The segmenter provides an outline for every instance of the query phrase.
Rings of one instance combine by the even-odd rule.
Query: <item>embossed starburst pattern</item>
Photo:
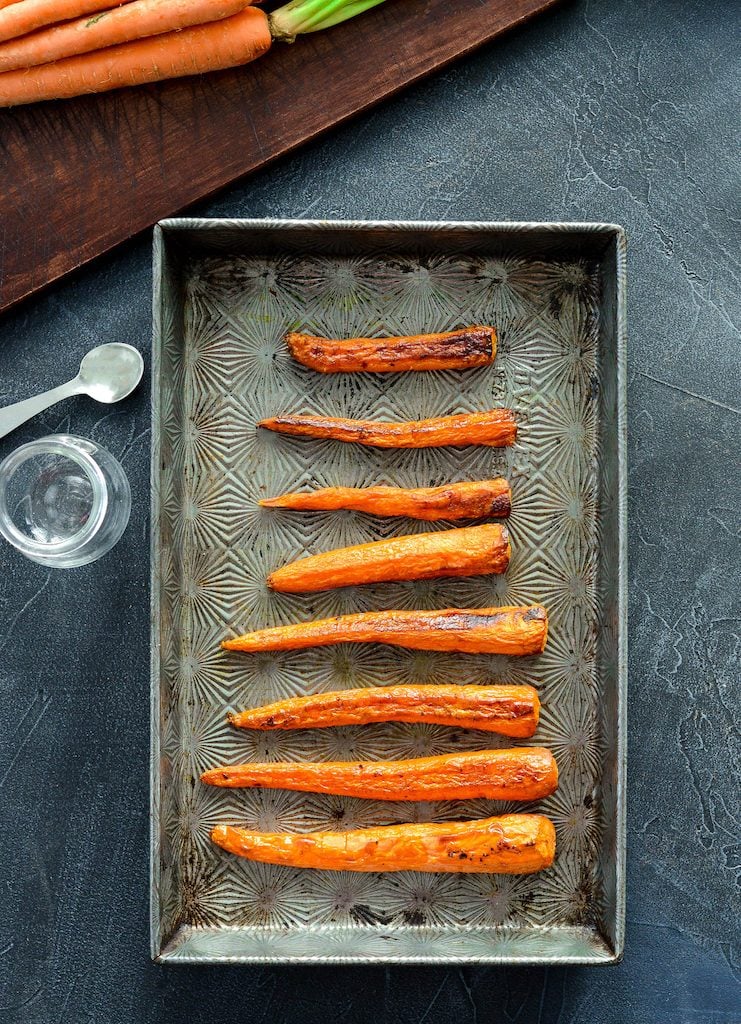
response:
[[[166,929],[183,922],[203,930],[190,941],[219,957],[292,955],[310,947],[322,956],[387,955],[380,929],[392,930],[397,954],[424,960],[450,953],[449,929],[464,929],[467,956],[539,954],[550,949],[543,925],[574,933],[573,948],[582,950],[577,932],[598,915],[604,820],[599,808],[605,750],[600,668],[616,649],[610,623],[602,624],[599,450],[603,395],[597,383],[600,360],[599,272],[590,259],[531,260],[514,251],[489,255],[471,247],[471,254],[386,256],[214,254],[190,261],[185,272],[182,315],[164,323],[162,425],[155,489],[159,497],[161,673],[160,915]],[[408,873],[377,875],[297,870],[241,861],[211,846],[208,832],[220,821],[266,831],[340,830],[406,821],[452,821],[523,809],[491,802],[408,804],[265,790],[215,791],[199,785],[197,774],[213,764],[252,760],[341,760],[420,757],[456,750],[510,745],[500,736],[405,722],[297,732],[252,732],[228,726],[226,712],[306,693],[361,686],[434,682],[529,683],[539,688],[543,712],[535,742],[549,745],[560,764],[560,789],[551,799],[525,809],[548,812],[558,831],[558,855],[553,869],[529,878]],[[507,474],[513,484],[512,561],[506,576],[395,583],[302,595],[275,595],[265,584],[265,575],[284,562],[334,547],[453,526],[340,512],[303,514],[259,508],[260,497],[314,486],[386,484],[424,486]],[[371,645],[245,656],[220,651],[219,640],[251,629],[371,608],[471,607],[532,602],[547,604],[551,620],[550,642],[543,656],[523,659],[404,651]],[[337,337],[450,329],[468,323],[494,323],[500,334],[495,365],[474,371],[396,375],[318,375],[293,362],[281,338],[286,329],[297,329]],[[480,448],[382,452],[331,442],[282,437],[255,427],[260,417],[290,411],[398,420],[494,407],[513,407],[521,424],[518,445],[507,450]]]

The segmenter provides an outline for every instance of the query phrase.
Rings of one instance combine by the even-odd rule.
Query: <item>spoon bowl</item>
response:
[[[83,357],[77,379],[81,391],[99,402],[109,404],[117,402],[125,398],[137,387],[143,375],[144,365],[141,354],[132,346],[121,343],[107,343],[92,349]]]

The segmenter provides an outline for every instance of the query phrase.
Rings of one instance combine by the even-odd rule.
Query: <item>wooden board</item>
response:
[[[271,53],[253,65],[231,71],[96,96],[0,111],[0,311],[142,230],[286,152],[552,5],[554,0],[390,0],[366,14],[326,32],[303,37],[294,45],[276,44]]]

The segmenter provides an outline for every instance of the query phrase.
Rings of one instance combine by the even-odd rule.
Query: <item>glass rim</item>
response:
[[[105,518],[108,506],[108,492],[105,477],[101,468],[89,453],[78,447],[78,442],[91,443],[74,435],[52,435],[21,445],[7,456],[0,464],[0,534],[12,545],[22,553],[42,556],[67,555],[77,550],[90,540],[99,530]],[[46,542],[38,541],[19,530],[10,517],[7,502],[7,485],[22,464],[30,459],[43,455],[56,455],[70,460],[83,470],[92,487],[92,506],[89,518],[79,531],[72,536],[60,542]]]

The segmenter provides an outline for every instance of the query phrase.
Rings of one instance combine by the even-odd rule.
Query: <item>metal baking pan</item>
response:
[[[175,219],[162,222],[155,231],[152,489],[152,952],[162,962],[608,963],[621,958],[624,932],[626,622],[625,241],[621,228],[602,224],[378,223]],[[197,775],[208,766],[236,760],[406,757],[493,745],[488,734],[409,724],[240,735],[225,722],[225,711],[319,690],[403,681],[532,682],[544,706],[535,742],[551,747],[560,765],[558,793],[529,807],[549,815],[557,828],[558,852],[553,868],[532,876],[323,873],[251,863],[228,855],[209,842],[212,825],[227,821],[264,829],[305,831],[413,820],[472,818],[501,812],[504,805],[486,801],[414,805],[265,790],[229,791],[202,786]],[[304,553],[444,525],[378,519],[354,513],[303,514],[258,509],[257,497],[309,485],[429,485],[502,474],[513,484],[512,563],[506,576],[358,587],[302,597],[273,594],[263,583],[269,570]],[[219,640],[252,628],[369,608],[473,606],[543,602],[551,614],[546,653],[536,658],[461,656],[360,645],[251,656],[223,653]],[[494,323],[500,336],[494,365],[477,371],[321,376],[291,361],[281,337],[288,327],[335,337],[451,329],[467,323]],[[323,441],[304,441],[255,429],[258,418],[298,410],[348,416],[411,419],[499,406],[513,407],[521,427],[515,447],[381,451]]]

